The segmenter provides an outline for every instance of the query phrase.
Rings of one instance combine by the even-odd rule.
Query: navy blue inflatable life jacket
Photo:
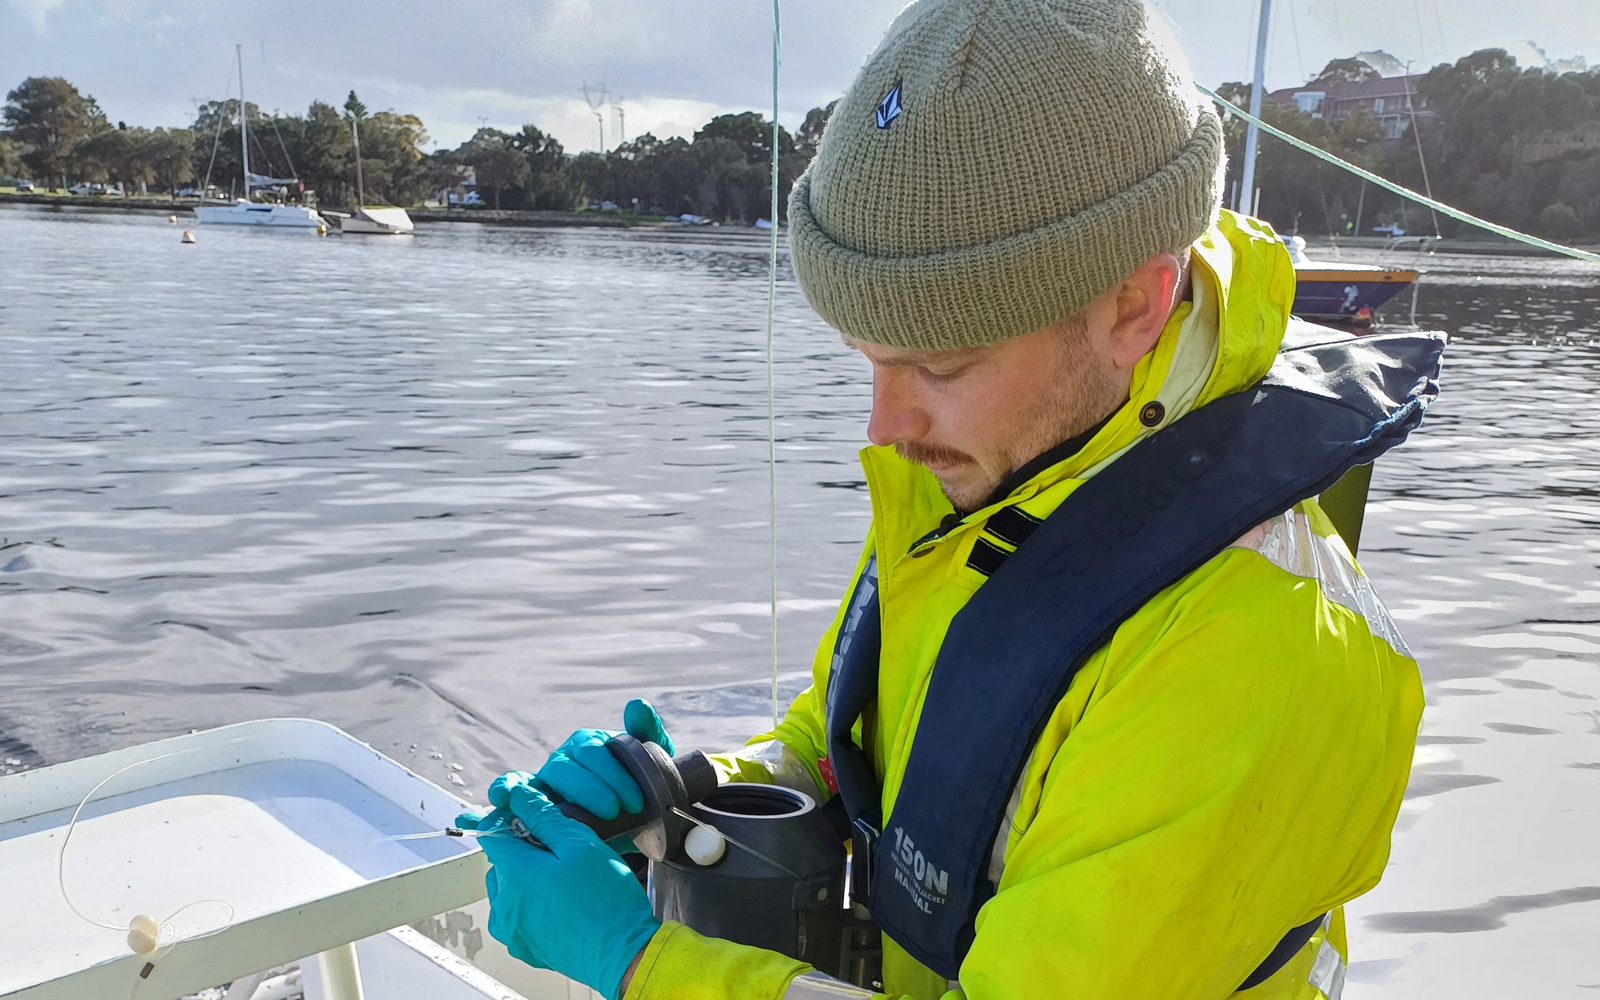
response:
[[[876,695],[881,641],[875,566],[862,573],[837,639],[827,694],[828,759],[853,830],[852,890],[855,900],[867,903],[878,926],[913,957],[945,978],[955,979],[975,936],[975,914],[996,889],[987,878],[990,854],[1009,800],[1038,738],[1081,664],[1150,598],[1210,560],[1249,529],[1324,491],[1355,465],[1367,464],[1406,438],[1436,394],[1443,334],[1408,333],[1351,338],[1309,327],[1329,339],[1284,349],[1262,382],[1191,412],[1133,447],[1070,495],[992,574],[954,618],[935,662],[902,783],[888,821],[881,816],[881,788],[868,755],[853,739],[852,726]],[[1315,919],[1290,931],[1241,988],[1259,983],[1289,959],[1317,928]]]

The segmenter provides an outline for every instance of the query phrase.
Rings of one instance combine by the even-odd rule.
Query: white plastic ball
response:
[[[695,825],[685,837],[684,848],[687,855],[697,864],[704,867],[715,865],[722,859],[726,851],[726,841],[718,831],[708,826]]]
[[[147,914],[140,914],[131,920],[128,928],[127,941],[133,952],[137,954],[148,954],[156,950],[159,943],[160,928],[156,920]]]

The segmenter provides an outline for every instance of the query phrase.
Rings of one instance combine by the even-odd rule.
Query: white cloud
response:
[[[0,0],[0,88],[8,89],[28,75],[63,75],[97,98],[113,119],[152,125],[184,124],[196,101],[221,97],[235,42],[244,44],[248,93],[268,109],[301,110],[315,98],[338,104],[353,87],[370,106],[418,113],[441,144],[454,145],[471,134],[481,117],[508,130],[531,120],[577,151],[594,145],[595,122],[577,92],[582,83],[603,81],[626,96],[628,133],[689,134],[714,113],[766,108],[770,102],[770,5],[730,0],[390,0],[382,4],[292,0],[218,3],[214,0]],[[1600,62],[1600,29],[1573,31],[1593,23],[1594,0],[1436,0],[1420,0],[1420,18],[1393,16],[1392,0],[1283,0],[1275,5],[1267,70],[1271,87],[1298,84],[1332,58],[1379,47],[1421,67],[1491,45],[1511,46],[1532,37],[1555,59],[1581,55]],[[903,0],[785,0],[781,120],[793,128],[807,110],[837,96],[902,5]],[[1249,78],[1256,0],[1156,0],[1173,20],[1199,80],[1212,83]]]
[[[30,23],[37,34],[44,35],[48,29],[47,16],[49,12],[62,6],[66,0],[10,0],[10,4]]]

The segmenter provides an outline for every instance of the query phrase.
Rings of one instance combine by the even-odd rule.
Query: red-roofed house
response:
[[[1358,82],[1331,80],[1276,91],[1267,95],[1267,99],[1286,105],[1293,105],[1314,117],[1338,121],[1361,111],[1369,113],[1378,121],[1382,139],[1395,140],[1405,135],[1410,126],[1413,101],[1417,120],[1433,117],[1425,98],[1415,92],[1419,75],[1375,79]]]

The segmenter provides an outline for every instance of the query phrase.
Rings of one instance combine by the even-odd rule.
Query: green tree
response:
[[[814,158],[818,149],[827,124],[839,102],[837,98],[825,106],[811,109],[807,114],[801,126],[795,134],[795,150],[803,156],[807,162]]]
[[[430,139],[422,122],[416,115],[400,114],[391,110],[368,114],[353,93],[345,108],[360,130],[363,180],[368,201],[404,206],[417,204],[427,195],[430,185],[430,171],[421,148]],[[353,147],[351,167],[353,171]]]
[[[1430,184],[1436,198],[1507,226],[1572,237],[1600,233],[1600,92],[1600,73],[1523,69],[1502,49],[1486,49],[1431,69],[1414,82],[1418,133],[1384,139],[1371,115],[1358,113],[1334,122],[1304,114],[1292,105],[1266,102],[1262,115],[1270,124],[1416,191]],[[1283,230],[1293,226],[1339,232],[1353,227],[1354,206],[1364,200],[1365,224],[1388,216],[1413,231],[1432,227],[1430,213],[1414,203],[1367,186],[1334,165],[1325,164],[1270,137],[1262,137],[1256,170],[1261,189],[1260,214]],[[1224,125],[1229,158],[1228,191],[1238,182],[1245,124],[1235,116]],[[1361,58],[1331,61],[1318,79],[1359,79],[1366,76]],[[1248,105],[1249,86],[1231,82],[1217,91],[1240,108]],[[1439,227],[1447,236],[1472,230],[1441,216]]]
[[[1433,68],[1418,82],[1417,91],[1434,115],[1422,123],[1420,133],[1435,194],[1445,201],[1492,220],[1520,228],[1543,228],[1548,221],[1563,226],[1567,214],[1560,210],[1547,220],[1543,211],[1554,204],[1573,211],[1578,233],[1600,231],[1600,148],[1562,145],[1567,138],[1586,129],[1600,130],[1600,74],[1591,72],[1559,74],[1542,69],[1523,70],[1501,49],[1487,49]],[[1401,182],[1420,185],[1420,172],[1412,162],[1401,161]],[[1540,151],[1553,141],[1555,154]]]
[[[1352,229],[1361,202],[1367,219],[1372,220],[1380,202],[1375,188],[1367,190],[1364,200],[1359,178],[1264,134],[1259,139],[1255,179],[1260,191],[1259,215],[1285,233],[1300,230],[1342,233]],[[1393,171],[1391,156],[1383,147],[1377,122],[1364,111],[1335,123],[1306,113],[1294,105],[1265,100],[1261,117],[1269,124],[1384,176]],[[1242,174],[1246,127],[1241,118],[1229,117],[1224,127],[1228,164],[1223,191],[1230,207]],[[1217,89],[1218,94],[1239,108],[1248,107],[1251,86],[1246,83],[1226,83]]]
[[[1546,206],[1540,211],[1537,221],[1538,229],[1547,236],[1554,239],[1567,239],[1577,235],[1582,230],[1582,224],[1576,211],[1570,206],[1560,203],[1553,203]]]
[[[749,163],[770,163],[772,134],[772,125],[760,113],[751,111],[738,114],[728,114],[715,117],[694,134],[694,141],[724,139],[733,143]],[[793,150],[793,139],[780,127],[779,132],[780,154]]]
[[[292,130],[296,136],[294,151],[300,175],[307,188],[315,192],[319,204],[342,206],[354,204],[354,169],[353,144],[348,123],[331,104],[313,100],[304,118],[292,122]]]
[[[199,108],[190,132],[194,145],[193,162],[194,175],[205,183],[227,190],[231,186],[237,191],[236,185],[241,181],[243,168],[239,138],[240,102],[236,99],[203,103]],[[263,119],[257,105],[246,103],[244,110],[249,116],[247,124],[251,130],[260,129]],[[261,172],[260,165],[254,164],[256,172]]]
[[[511,144],[511,137],[495,129],[483,128],[459,150],[462,162],[474,168],[478,191],[491,193],[495,209],[501,208],[502,196],[509,190],[520,190],[531,174],[527,158]]]
[[[147,129],[112,128],[95,133],[81,140],[73,148],[71,158],[81,176],[112,181],[120,185],[125,195],[134,195],[138,187],[155,179],[155,173],[144,153],[152,135]]]
[[[1317,84],[1336,82],[1363,82],[1381,78],[1381,73],[1361,58],[1350,57],[1332,59],[1306,86],[1311,87]]]
[[[106,121],[92,97],[86,97],[62,77],[29,77],[8,93],[3,115],[13,137],[27,147],[22,160],[37,176],[46,178],[53,191],[67,169],[72,150],[84,138],[106,127]]]
[[[155,181],[167,189],[171,198],[176,199],[180,186],[195,179],[192,160],[193,137],[188,130],[158,128],[151,131],[146,139],[141,155],[151,172]]]
[[[0,133],[0,173],[8,176],[16,174],[23,170],[23,145],[5,134]]]
[[[520,152],[528,162],[529,174],[523,185],[525,207],[540,209],[569,209],[576,198],[571,179],[567,175],[567,158],[560,142],[531,124],[527,124],[517,133],[507,138],[508,145]]]

